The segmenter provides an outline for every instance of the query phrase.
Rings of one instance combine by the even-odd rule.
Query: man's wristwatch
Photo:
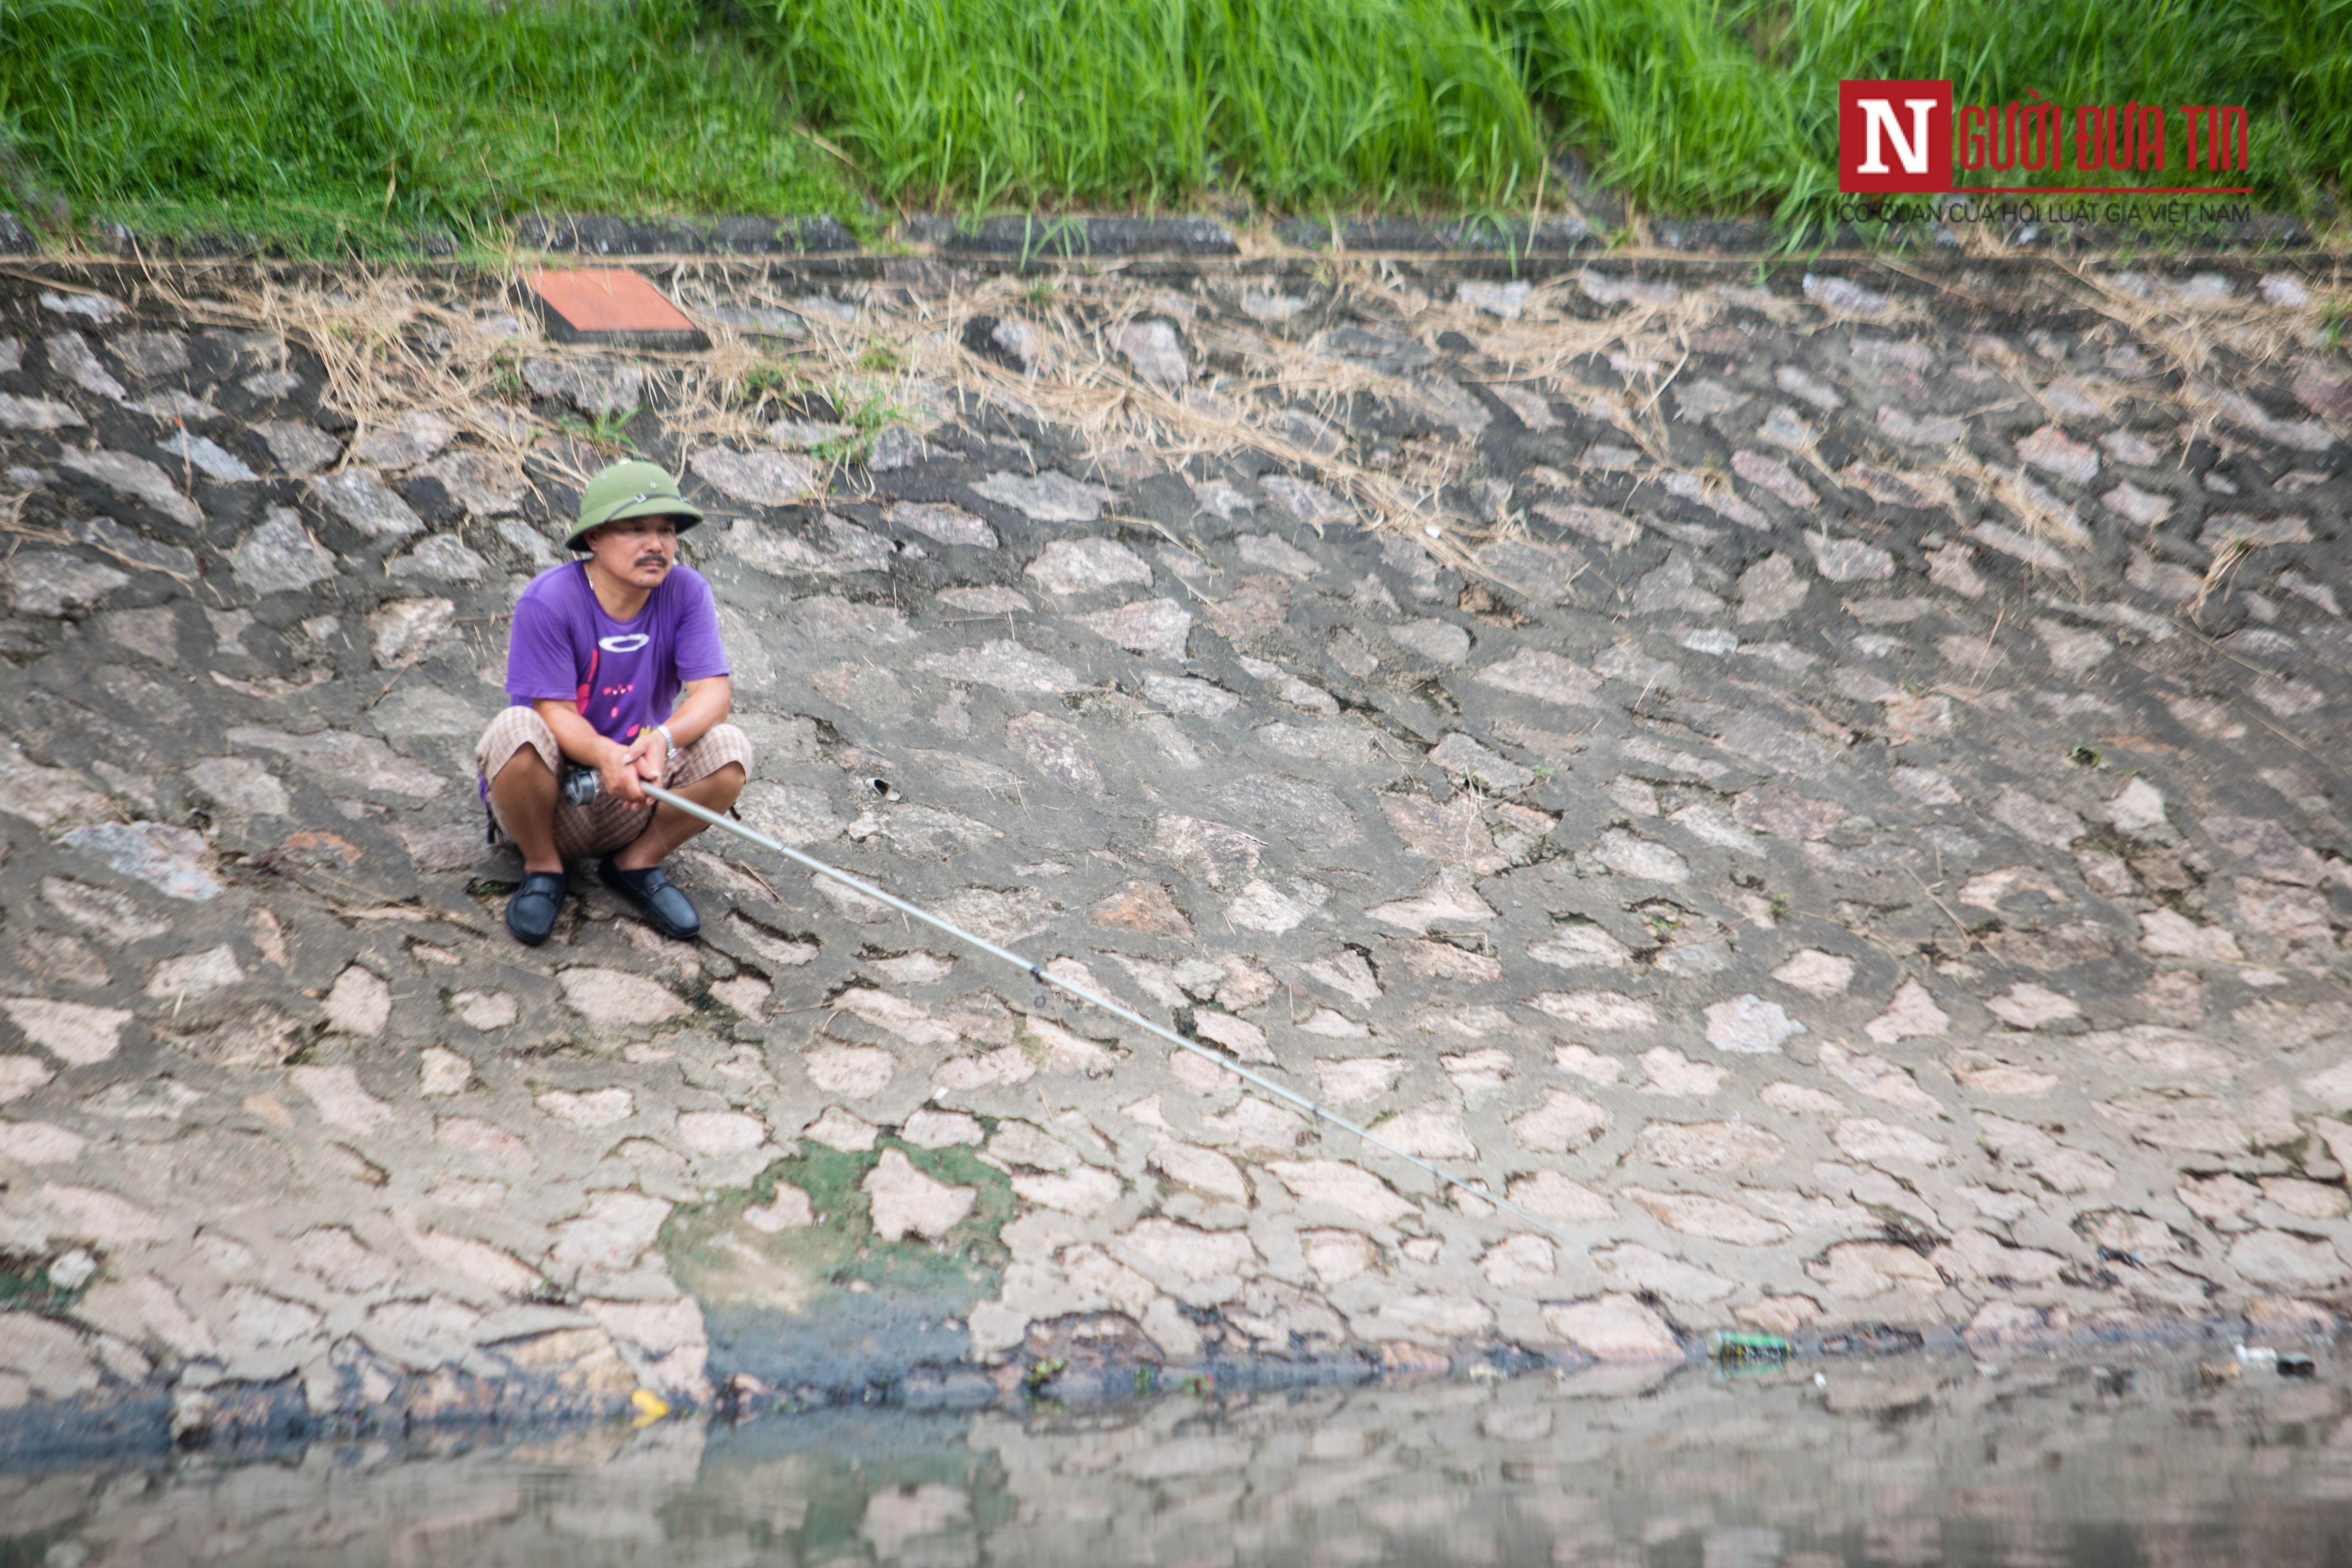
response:
[[[671,732],[666,724],[657,724],[652,728],[662,735],[667,746],[667,752],[666,762],[673,760],[679,754],[679,750]]]

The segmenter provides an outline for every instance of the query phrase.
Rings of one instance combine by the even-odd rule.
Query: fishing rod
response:
[[[1323,1105],[1091,990],[1047,971],[1044,966],[848,873],[657,785],[640,784],[646,795],[793,862],[940,931],[958,941],[1024,971],[1037,984],[1055,986],[1082,1004],[1096,1007],[1160,1037],[1276,1097],[1306,1110],[1318,1122],[1330,1124],[1454,1187],[1570,1245],[1580,1245],[1555,1226],[1436,1163],[1403,1149],[1363,1125],[1335,1114]]]

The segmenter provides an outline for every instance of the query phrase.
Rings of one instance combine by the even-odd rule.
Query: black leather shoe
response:
[[[641,870],[621,870],[609,858],[600,864],[599,877],[606,887],[628,899],[657,931],[673,939],[689,941],[698,937],[701,924],[698,911],[683,891],[672,885],[659,866]]]
[[[568,891],[568,879],[562,873],[527,872],[507,906],[506,921],[511,933],[522,943],[532,946],[541,945],[550,937]]]

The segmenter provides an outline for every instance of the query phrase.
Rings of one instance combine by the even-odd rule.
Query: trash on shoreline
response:
[[[2305,1352],[2284,1352],[2269,1347],[2250,1347],[2241,1342],[2232,1347],[2240,1369],[2264,1368],[2271,1370],[2282,1378],[2310,1379],[2316,1377],[2316,1363],[2314,1357]],[[2214,1381],[2207,1368],[2200,1371],[2208,1373],[2207,1381]]]
[[[1712,1337],[1710,1357],[1720,1365],[1735,1367],[1780,1366],[1787,1362],[1793,1351],[1790,1341],[1776,1335],[1753,1332],[1720,1331]]]

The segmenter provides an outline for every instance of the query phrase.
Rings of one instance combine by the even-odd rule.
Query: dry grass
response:
[[[2193,621],[2200,618],[2207,603],[2212,595],[2223,588],[2243,563],[2254,553],[2255,546],[2247,538],[2232,536],[2215,553],[2202,578],[2189,611],[2189,618]]]
[[[758,447],[779,414],[929,425],[989,406],[1074,433],[1098,464],[1138,452],[1167,464],[1248,451],[1344,500],[1360,526],[1408,535],[1445,563],[1476,574],[1481,546],[1528,531],[1481,482],[1483,457],[1474,438],[1444,434],[1402,442],[1383,462],[1355,446],[1330,454],[1301,447],[1283,416],[1304,407],[1339,426],[1368,399],[1432,408],[1415,379],[1309,350],[1307,322],[1326,318],[1383,324],[1433,351],[1440,333],[1463,333],[1486,363],[1480,380],[1524,385],[1617,431],[1642,455],[1637,481],[1674,472],[1665,400],[1706,331],[1734,305],[1787,321],[1803,309],[1782,297],[1729,285],[1596,307],[1587,276],[1560,276],[1534,289],[1513,321],[1425,289],[1384,261],[1326,258],[1311,289],[1323,313],[1275,328],[1218,307],[1249,282],[1181,298],[1112,271],[1072,271],[1050,282],[998,275],[952,292],[929,296],[880,284],[834,285],[859,311],[853,323],[798,305],[812,287],[804,278],[725,263],[680,263],[664,281],[713,342],[698,353],[634,353],[665,430],[688,449],[721,441]],[[332,285],[268,278],[205,296],[154,279],[152,292],[194,322],[273,334],[318,354],[327,372],[327,400],[369,432],[416,409],[441,415],[491,454],[580,484],[614,452],[572,422],[553,429],[519,406],[522,359],[613,356],[545,342],[526,312],[516,336],[462,284],[391,270],[346,273]],[[2200,387],[2320,350],[2326,322],[2352,306],[2340,279],[2293,310],[2256,300],[2150,302],[2085,268],[2075,273],[2084,298],[2123,334],[2161,354],[2203,419],[2228,417]],[[1889,465],[1935,473],[2008,511],[2026,534],[2078,563],[2070,574],[2082,591],[2086,530],[2032,492],[2022,474],[1982,462],[1959,447],[1932,463],[1889,453]],[[1114,346],[1121,329],[1145,317],[1185,315],[1195,381],[1168,388],[1140,376]],[[1046,344],[1037,373],[1027,375],[966,348],[960,329],[976,312],[1028,321]],[[714,313],[720,303],[793,311],[802,335],[782,343],[726,326]],[[1874,329],[1926,321],[1926,307],[1910,300],[1869,320]],[[833,452],[823,482],[833,492],[857,472]],[[1826,475],[1819,452],[1798,453]]]
[[[2301,305],[2275,304],[2259,295],[2203,299],[2158,286],[2137,293],[2119,283],[2115,273],[2080,265],[2067,268],[2079,286],[2078,300],[2114,323],[2129,341],[2149,347],[2182,381],[2175,395],[2197,411],[2205,428],[2233,420],[2215,391],[2245,392],[2274,368],[2293,363],[2298,353],[2320,356],[2336,346],[2330,331],[2352,316],[2352,283],[2339,259],[2326,282],[2305,285],[2310,297]]]
[[[168,278],[150,278],[152,293],[194,324],[267,333],[299,345],[319,357],[327,378],[323,400],[355,421],[354,442],[414,410],[437,414],[492,451],[518,462],[533,446],[536,428],[525,414],[501,407],[502,382],[521,353],[538,347],[535,324],[523,316],[520,338],[504,333],[465,296],[402,271],[353,268],[331,289],[272,278],[202,295],[187,293]]]

